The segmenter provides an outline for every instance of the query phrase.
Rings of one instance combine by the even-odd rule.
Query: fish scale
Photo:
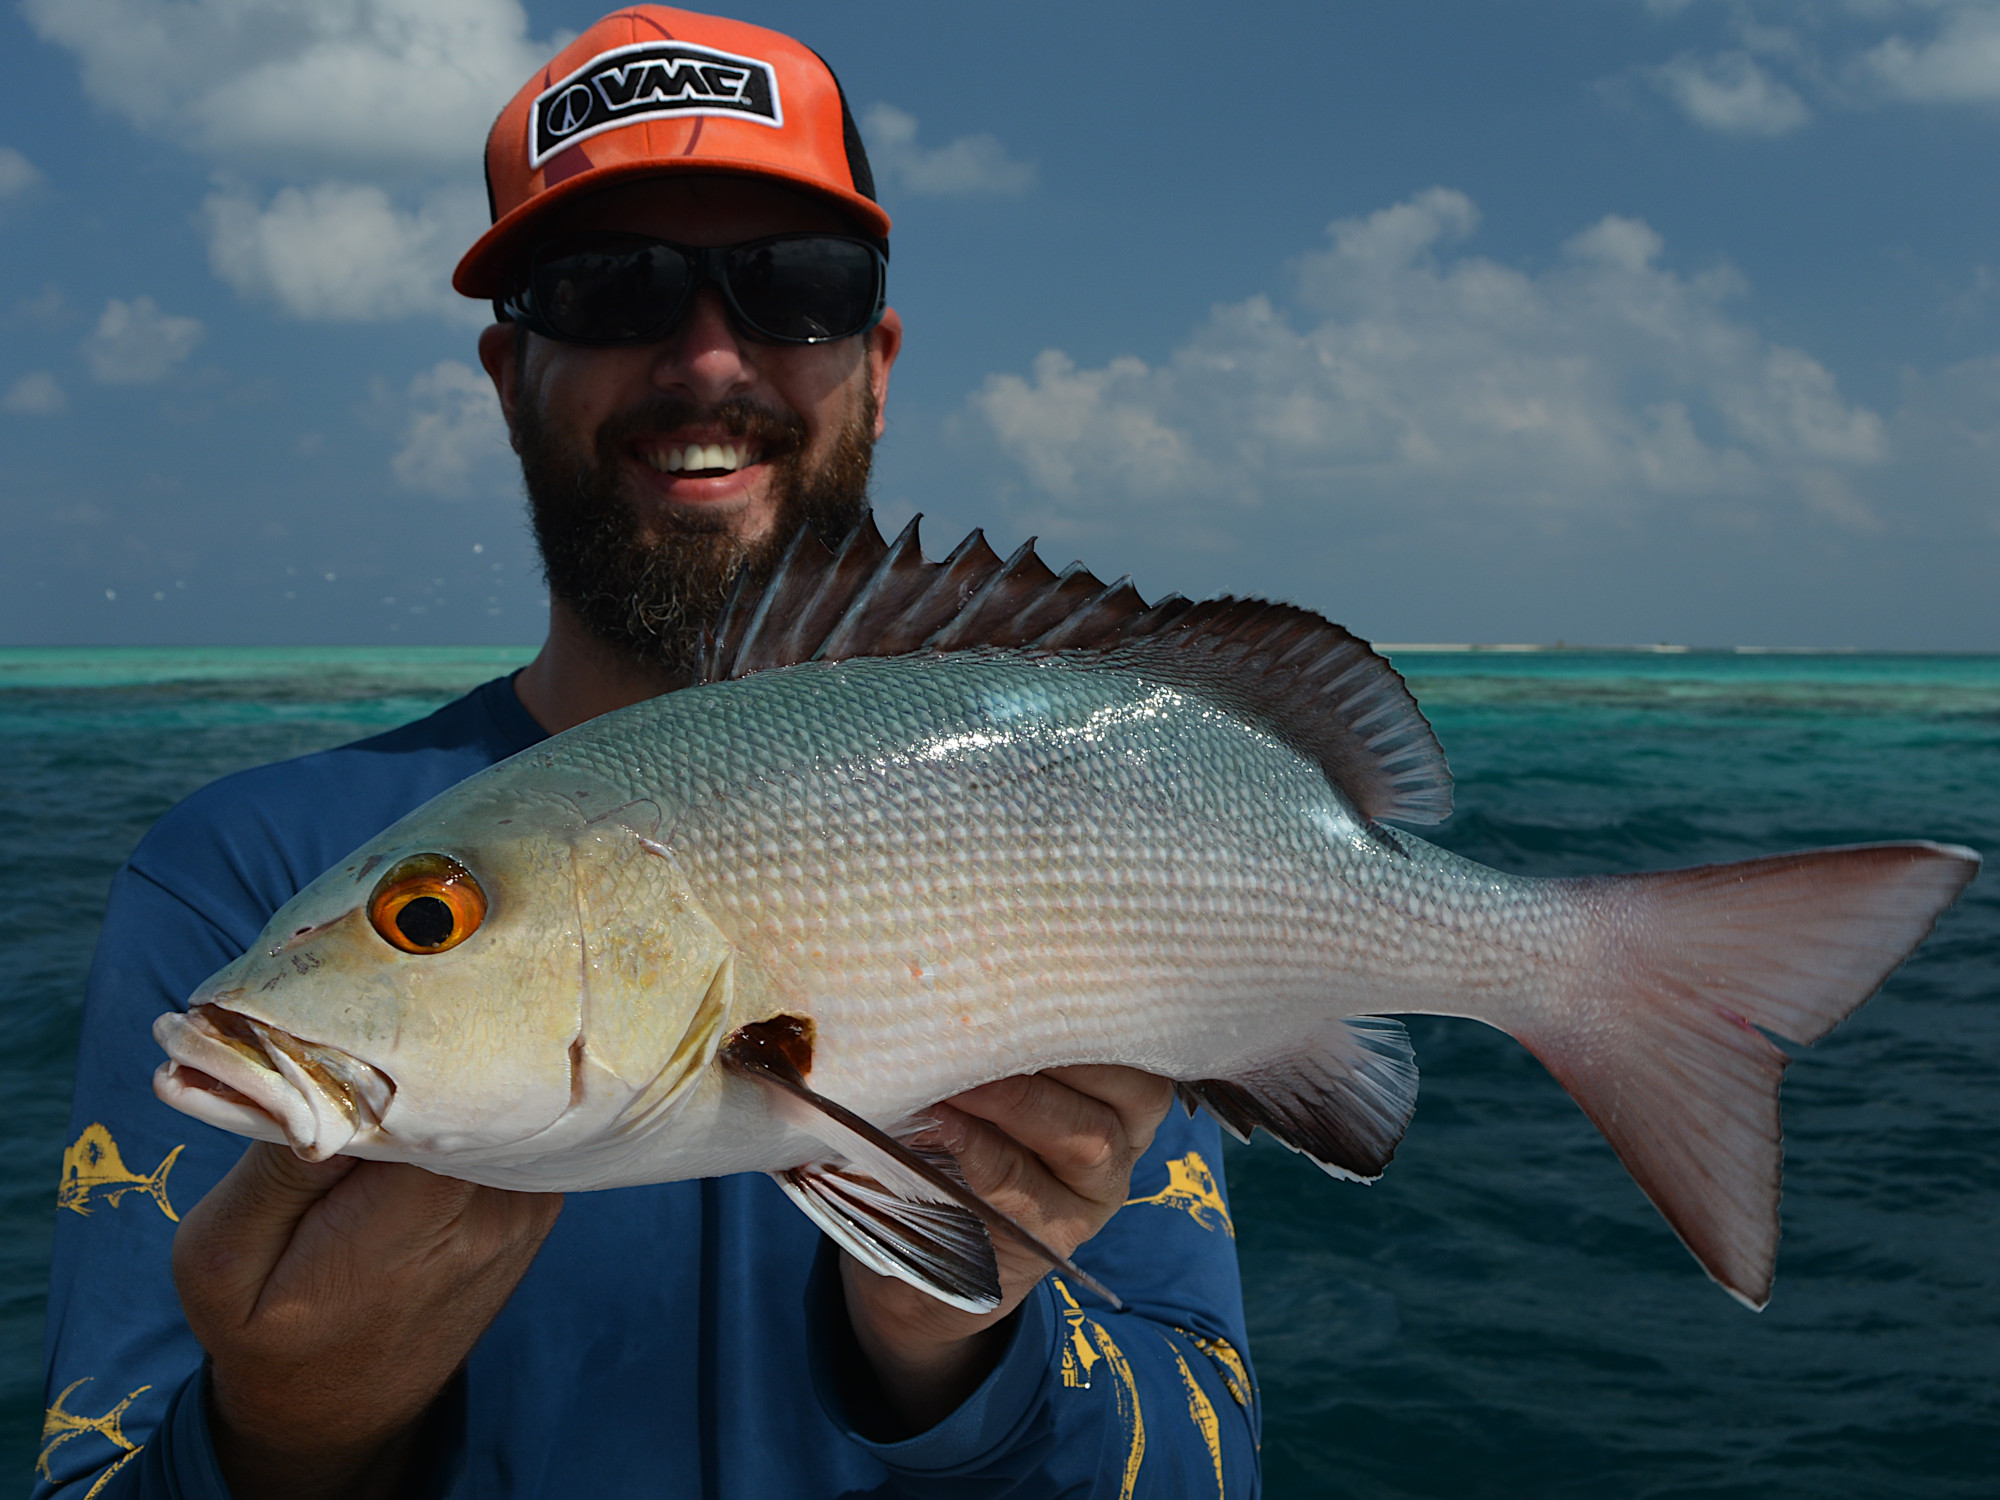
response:
[[[1518,945],[1540,946],[1558,918],[1532,882],[1510,882],[1401,834],[1421,859],[1389,860],[1314,766],[1267,734],[1231,716],[1150,710],[1158,685],[1066,661],[941,656],[910,664],[866,660],[764,674],[727,690],[699,689],[645,706],[582,763],[597,771],[622,748],[629,793],[683,786],[687,799],[663,831],[723,934],[833,1041],[817,1057],[818,1076],[865,1112],[892,1117],[1027,1063],[1124,1061],[1182,1074],[1221,1037],[1251,1032],[1265,1044],[1290,1010],[1300,1031],[1323,1025],[1327,1003],[1406,1011],[1411,963],[1451,987],[1468,968],[1496,972],[1486,948],[1422,909],[1480,909]],[[955,1048],[952,1019],[991,1006],[1010,1034],[1008,1050]],[[977,959],[1004,924],[1011,949],[984,973]],[[936,966],[967,977],[944,991],[919,976]],[[1372,959],[1398,952],[1394,976]]]
[[[858,1261],[974,1311],[997,1305],[994,1228],[1095,1284],[902,1138],[926,1108],[977,1083],[1068,1064],[1121,1063],[1160,1073],[1241,1137],[1261,1127],[1337,1176],[1375,1178],[1391,1159],[1415,1105],[1415,1061],[1396,1014],[1466,1015],[1513,1034],[1567,1087],[1712,1277],[1753,1307],[1768,1297],[1776,1254],[1782,1053],[1764,1032],[1809,1044],[1861,1004],[1927,933],[1979,866],[1972,850],[1920,842],[1796,853],[1686,871],[1548,880],[1475,866],[1390,824],[1437,821],[1451,806],[1442,752],[1393,668],[1346,631],[1300,609],[1245,600],[1145,602],[1074,569],[1057,576],[1027,549],[1003,563],[976,535],[941,565],[865,526],[835,555],[807,536],[718,620],[699,686],[607,714],[475,776],[405,818],[287,903],[255,945],[155,1027],[169,1057],[154,1085],[177,1108],[300,1151],[404,1160],[495,1187],[578,1190],[763,1169]]]

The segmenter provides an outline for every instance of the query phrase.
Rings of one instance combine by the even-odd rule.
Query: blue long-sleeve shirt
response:
[[[433,1414],[428,1493],[446,1496],[914,1497],[1251,1495],[1257,1490],[1257,1411],[1216,1127],[1174,1111],[1134,1173],[1131,1202],[1076,1257],[1128,1303],[1121,1314],[1051,1275],[1021,1305],[999,1365],[959,1409],[929,1431],[899,1442],[875,1442],[831,1248],[766,1176],[749,1175],[571,1195],[550,1239]],[[160,820],[115,879],[87,995],[70,1137],[59,1194],[47,1337],[47,1412],[34,1495],[72,1500],[206,1500],[227,1495],[210,1442],[201,1351],[182,1317],[169,1266],[175,1220],[234,1164],[245,1142],[171,1110],[153,1098],[151,1022],[252,942],[272,912],[324,869],[437,792],[544,737],[503,678],[411,725],[348,746],[229,777],[197,793]]]

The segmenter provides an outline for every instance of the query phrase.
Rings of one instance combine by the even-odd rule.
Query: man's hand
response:
[[[339,1158],[311,1165],[281,1146],[258,1142],[186,1217],[175,1237],[174,1274],[189,1325],[212,1359],[213,1435],[224,1473],[237,1500],[388,1496],[395,1493],[427,1410],[508,1298],[556,1220],[562,1197],[504,1192],[438,1176],[412,1166]]]
[[[934,1108],[937,1142],[956,1157],[970,1188],[1053,1248],[1067,1254],[1094,1235],[1126,1201],[1133,1167],[1149,1145],[1174,1096],[1168,1080],[1125,1067],[1077,1065],[983,1085]],[[849,1314],[860,1348],[872,1366],[893,1414],[908,1433],[924,1431],[955,1409],[994,1366],[999,1323],[1012,1313],[1050,1267],[1003,1231],[993,1234],[1003,1295],[999,1308],[981,1316],[954,1309],[900,1280],[875,1274],[843,1253],[842,1272]]]

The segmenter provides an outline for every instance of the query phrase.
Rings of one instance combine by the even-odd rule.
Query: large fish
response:
[[[1437,822],[1451,809],[1445,758],[1398,674],[1362,642],[1311,613],[1254,600],[1144,603],[1129,585],[1048,570],[1027,547],[1003,564],[976,533],[940,565],[925,562],[912,526],[891,546],[867,523],[835,554],[802,535],[765,586],[740,590],[710,643],[700,685],[600,717],[467,779],[403,819],[288,901],[250,949],[157,1023],[160,1097],[196,1117],[301,1153],[400,1160],[500,1188],[578,1190],[762,1170],[861,1261],[968,1309],[996,1304],[991,1231],[1019,1232],[910,1140],[933,1102],[995,1078],[1066,1064],[1122,1063],[1164,1075],[1240,1137],[1260,1126],[1336,1175],[1374,1179],[1390,1159],[1414,1107],[1417,1069],[1397,1012],[1469,1016],[1516,1036],[1561,1080],[1710,1275],[1749,1306],[1768,1300],[1778,1231],[1780,1037],[1810,1043],[1851,1013],[1919,943],[1978,869],[1972,850],[1922,841],[1824,850],[1665,873],[1552,880],[1503,875],[1387,825]]]

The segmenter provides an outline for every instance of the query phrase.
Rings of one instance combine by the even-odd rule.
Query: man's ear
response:
[[[876,412],[874,436],[878,441],[886,428],[884,413],[891,369],[900,351],[903,337],[903,324],[895,309],[889,308],[868,335],[868,376],[875,400]]]
[[[483,329],[478,340],[478,352],[481,363],[494,384],[511,442],[514,434],[516,405],[519,393],[520,363],[517,341],[525,336],[517,324],[497,322]]]

